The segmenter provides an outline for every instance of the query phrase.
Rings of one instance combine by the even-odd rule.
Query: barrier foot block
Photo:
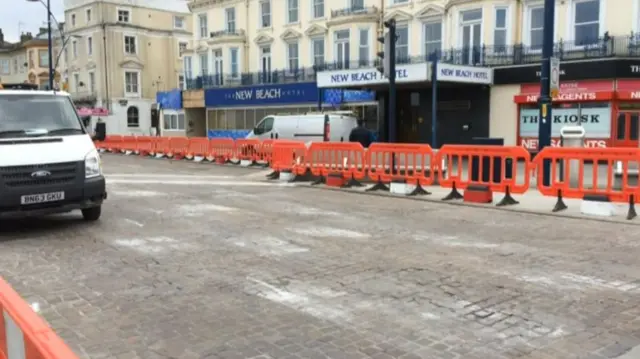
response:
[[[464,202],[485,204],[493,202],[493,192],[488,186],[484,185],[469,185],[464,192],[463,200]]]
[[[266,178],[270,180],[272,180],[279,179],[279,175],[280,175],[278,171],[274,171],[269,174],[266,175]]]
[[[368,192],[381,190],[384,191],[390,191],[389,187],[388,187],[383,183],[380,181],[378,181],[375,185],[371,187],[364,190]]]
[[[353,177],[353,174],[350,179],[341,187],[345,188],[358,187],[363,187],[363,184],[362,184]]]
[[[451,191],[446,197],[442,198],[442,201],[457,200],[462,199],[464,198],[462,194],[457,190],[455,183],[453,183],[452,189]]]
[[[344,187],[345,183],[345,179],[341,173],[337,173],[333,174],[329,174],[327,178],[326,179],[326,185],[332,187]]]
[[[412,192],[407,195],[409,196],[426,195],[430,195],[431,193],[423,188],[420,183],[417,183],[416,187]]]
[[[517,201],[511,196],[509,187],[506,188],[505,196],[495,205],[498,206],[506,206],[519,204],[519,202]]]
[[[631,195],[629,201],[629,208],[628,213],[626,218],[627,220],[631,220],[637,217],[637,213],[635,207],[635,200],[634,195]]]
[[[562,197],[562,193],[560,189],[558,192],[557,201],[552,211],[553,212],[559,212],[567,209],[568,207],[564,202]]]
[[[317,185],[324,184],[326,183],[326,179],[322,176],[320,176],[317,180],[311,183],[311,185]]]

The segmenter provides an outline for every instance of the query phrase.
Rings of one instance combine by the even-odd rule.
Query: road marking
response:
[[[105,174],[105,177],[109,178],[111,177],[134,178],[154,178],[177,179],[193,178],[206,179],[233,179],[239,176],[221,175],[210,175],[188,174],[168,174],[146,173],[137,173],[133,174],[127,173],[115,173],[113,174]]]
[[[116,195],[114,196],[131,197],[159,197],[164,196],[167,194],[160,192],[140,190],[109,190],[109,194]]]
[[[147,254],[156,254],[167,251],[195,250],[195,246],[164,236],[160,236],[156,237],[123,239],[117,239],[113,241],[115,245],[128,248]]]
[[[239,247],[246,248],[254,250],[264,255],[271,256],[269,255],[278,256],[309,252],[309,248],[303,247],[275,237],[269,236],[265,236],[255,240],[233,240],[230,242]]]
[[[129,223],[136,226],[141,227],[141,228],[144,227],[144,224],[141,223],[130,219],[126,219],[126,217],[124,220]]]
[[[371,237],[370,234],[343,229],[328,227],[307,227],[305,228],[287,228],[287,230],[291,231],[298,234],[314,237],[327,238],[339,237],[344,238],[358,239],[362,239]]]
[[[194,217],[203,216],[208,213],[213,212],[235,212],[239,209],[236,208],[218,205],[202,203],[203,204],[188,204],[180,205],[176,208],[180,215],[188,217]]]
[[[119,179],[107,178],[108,184],[152,184],[175,185],[185,185],[189,186],[194,185],[223,186],[245,186],[262,187],[273,186],[274,184],[266,182],[236,181],[219,181],[213,180],[209,181],[203,180],[183,180],[153,179],[127,179],[125,178]],[[293,186],[296,184],[283,183],[279,183],[278,186]]]

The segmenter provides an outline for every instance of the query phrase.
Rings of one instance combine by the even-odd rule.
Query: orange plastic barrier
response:
[[[188,149],[185,157],[188,159],[192,159],[196,157],[207,157],[210,153],[210,147],[211,143],[208,138],[202,137],[197,137],[189,139]]]
[[[118,152],[120,151],[120,147],[122,143],[122,136],[118,135],[117,135],[108,136],[107,144],[106,147],[107,151],[112,152]]]
[[[260,162],[266,164],[271,164],[272,160],[272,155],[274,140],[270,139],[261,142],[258,148],[256,155],[255,161]],[[275,141],[280,141],[279,139]]]
[[[530,163],[530,154],[525,148],[518,146],[507,147],[497,146],[444,145],[438,152],[436,158],[437,164],[441,165],[444,160],[446,171],[438,170],[438,179],[440,186],[453,189],[450,194],[443,200],[458,199],[463,198],[457,189],[464,189],[471,185],[479,185],[488,187],[491,191],[505,193],[505,197],[496,205],[510,205],[519,203],[510,195],[526,193],[530,186],[530,178],[526,170]],[[524,175],[518,175],[517,167],[521,162],[525,167]],[[472,173],[477,173],[477,178],[472,178]]]
[[[26,359],[79,359],[60,338],[46,324],[14,290],[7,282],[0,278],[0,311],[3,318],[0,322],[0,359],[10,359],[16,357],[16,352],[20,353],[23,349],[24,356],[19,357]]]
[[[185,137],[172,137],[170,140],[169,151],[170,152],[166,153],[167,157],[172,158],[179,160],[185,157],[189,150],[190,139]]]
[[[242,161],[242,160],[249,161],[255,163],[258,157],[257,153],[260,149],[260,140],[256,139],[236,139],[236,152],[235,159]]]
[[[135,153],[141,156],[147,156],[155,152],[155,148],[157,139],[156,137],[145,136],[141,136],[137,138],[137,145]]]
[[[635,184],[630,183],[630,174],[633,170],[637,171],[640,166],[640,148],[570,148],[546,147],[535,158],[533,162],[537,171],[537,188],[540,193],[546,196],[557,196],[558,200],[553,212],[563,210],[567,208],[562,198],[572,198],[599,197],[604,200],[615,202],[625,202],[629,203],[628,219],[636,218],[635,203],[640,195],[640,188],[636,180]],[[543,180],[544,162],[549,161],[550,167],[550,185],[545,185]]]
[[[234,158],[236,150],[236,142],[231,138],[215,138],[210,140],[210,151],[209,155],[208,160],[215,161],[219,164],[224,164],[230,161]]]
[[[125,152],[129,151],[134,152],[137,148],[137,140],[135,136],[122,136],[122,141],[119,147],[120,152]]]
[[[305,158],[307,153],[307,148],[304,142],[300,141],[285,141],[277,140],[272,142],[271,149],[271,167],[274,173],[271,177],[276,178],[276,173],[278,174],[283,171],[291,171],[295,176],[296,172],[296,167],[305,167],[300,165],[305,162]]]
[[[157,140],[156,144],[155,153],[150,153],[153,155],[161,155],[166,156],[171,153],[171,138],[167,137],[159,137]]]
[[[366,160],[368,173],[368,177],[372,180],[376,182],[376,185],[368,190],[390,190],[385,184],[397,180],[405,180],[407,184],[417,185],[415,189],[410,195],[425,194],[431,194],[421,186],[428,186],[434,184],[434,170],[435,156],[431,146],[423,144],[373,143],[367,150]]]
[[[365,151],[360,143],[352,142],[312,142],[310,146],[304,163],[305,169],[308,168],[313,176],[320,177],[315,183],[324,183],[329,175],[338,173],[342,175],[343,179],[348,180],[347,186],[362,186],[358,181],[364,179],[366,175],[366,158]]]

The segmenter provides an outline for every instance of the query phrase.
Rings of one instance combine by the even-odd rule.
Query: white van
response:
[[[80,210],[85,220],[94,222],[100,218],[102,202],[107,198],[105,182],[101,167],[100,157],[91,138],[78,115],[69,95],[65,92],[51,91],[38,91],[36,85],[25,84],[5,85],[0,84],[0,218],[29,217]]]
[[[322,112],[302,114],[271,115],[263,118],[247,136],[247,138],[257,138],[262,140],[269,139],[280,139],[297,140],[307,142],[320,142],[324,141],[339,142],[348,142],[350,134],[353,128],[357,127],[357,118],[352,111],[337,111],[333,112]]]

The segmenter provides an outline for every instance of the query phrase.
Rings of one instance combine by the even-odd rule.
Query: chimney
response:
[[[0,45],[1,47],[4,43],[4,35],[2,29],[0,29]]]
[[[41,27],[40,29],[39,27],[39,31],[38,35],[46,34],[48,32],[48,28]]]
[[[32,33],[30,32],[26,32],[28,33],[22,33],[20,37],[20,42],[22,43],[30,40],[33,39]]]

